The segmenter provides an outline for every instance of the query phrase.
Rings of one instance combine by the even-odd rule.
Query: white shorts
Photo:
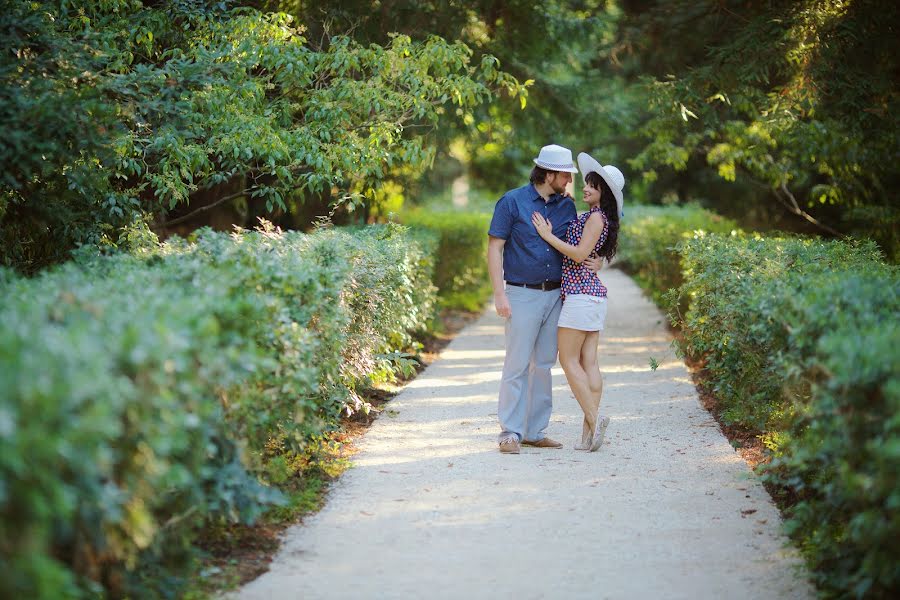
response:
[[[564,327],[584,331],[596,331],[603,330],[607,311],[607,303],[606,298],[584,294],[565,295],[557,327]]]

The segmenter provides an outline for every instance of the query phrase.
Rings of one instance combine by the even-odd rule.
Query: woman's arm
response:
[[[552,231],[552,224],[539,213],[535,212],[532,215],[532,221],[539,235],[548,243],[564,255],[579,263],[583,262],[594,250],[596,244],[600,237],[604,226],[602,214],[594,213],[587,219],[580,243],[576,246],[569,244],[555,236]]]

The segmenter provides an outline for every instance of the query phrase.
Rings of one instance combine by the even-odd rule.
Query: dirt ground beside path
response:
[[[580,437],[582,416],[559,367],[554,370],[554,412],[547,434],[565,444],[559,451],[524,447],[521,455],[501,455],[497,449],[496,397],[503,360],[503,322],[490,310],[458,335],[437,360],[390,403],[390,408],[360,441],[354,465],[333,487],[323,510],[288,531],[269,572],[228,597],[244,599],[317,598],[514,598],[518,600],[568,598],[813,598],[799,560],[781,535],[779,514],[763,488],[700,405],[685,365],[673,355],[663,317],[627,276],[614,269],[602,273],[610,295],[607,329],[601,336],[601,366],[606,384],[601,412],[612,417],[603,449],[591,455],[572,449]],[[650,356],[661,363],[656,372],[649,369]]]

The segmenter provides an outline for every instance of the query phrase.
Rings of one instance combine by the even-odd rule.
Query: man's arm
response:
[[[506,240],[489,235],[487,258],[488,270],[492,285],[495,308],[497,313],[500,317],[507,318],[511,317],[511,308],[505,292],[502,263],[503,257],[503,251]]]
[[[603,267],[604,259],[593,254],[587,258],[583,261],[583,265],[592,272],[596,273]]]

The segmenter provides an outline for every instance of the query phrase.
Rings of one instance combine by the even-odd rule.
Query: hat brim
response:
[[[533,162],[538,166],[546,170],[551,171],[566,172],[573,173],[577,173],[578,169],[572,164],[566,165],[551,165],[551,164],[542,162],[537,159],[533,159]]]
[[[586,153],[583,152],[578,154],[577,161],[579,170],[582,174],[583,180],[585,180],[587,175],[591,172],[595,172],[602,177],[613,193],[617,203],[620,218],[623,214],[623,191],[613,181],[608,173],[598,161]]]

